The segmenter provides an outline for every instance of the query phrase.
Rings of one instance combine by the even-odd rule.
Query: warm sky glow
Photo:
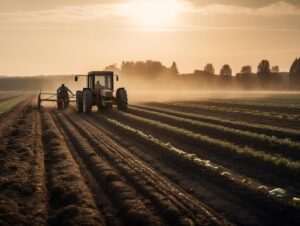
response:
[[[176,0],[163,0],[165,1],[157,0],[133,0],[124,8],[128,13],[132,15],[134,20],[138,22],[142,26],[153,28],[162,28],[171,25],[176,19],[177,14],[181,8],[181,4]]]
[[[262,58],[269,59],[272,65],[279,65],[282,70],[288,71],[291,63],[296,57],[300,57],[300,0],[294,0],[137,0],[45,0],[41,1],[33,0],[0,0],[0,75],[55,74],[85,73],[90,70],[101,69],[110,64],[119,63],[123,60],[145,60],[149,59],[158,60],[167,65],[176,60],[181,72],[191,72],[195,69],[202,69],[206,63],[210,62],[214,64],[217,71],[225,64],[230,64],[236,74],[243,65],[250,64],[255,69]]]

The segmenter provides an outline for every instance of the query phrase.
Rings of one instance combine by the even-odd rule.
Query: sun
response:
[[[145,27],[161,28],[169,26],[173,24],[177,14],[180,9],[180,4],[178,0],[131,0],[130,5],[129,12],[135,22]]]

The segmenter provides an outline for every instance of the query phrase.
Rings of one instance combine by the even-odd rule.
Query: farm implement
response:
[[[123,88],[119,88],[114,91],[114,79],[118,82],[118,76],[111,71],[93,71],[85,75],[75,75],[75,81],[78,81],[79,77],[86,77],[86,86],[82,90],[78,90],[75,95],[63,84],[57,89],[57,93],[44,93],[40,92],[38,96],[38,107],[40,110],[42,102],[57,102],[57,109],[64,109],[68,107],[71,102],[76,103],[76,113],[91,113],[93,106],[97,107],[99,111],[110,109],[116,104],[118,110],[125,111],[128,107],[128,100],[127,91]]]
[[[68,108],[70,102],[76,102],[75,97],[75,95],[70,94],[61,92],[53,93],[44,93],[40,91],[39,95],[38,96],[38,109],[40,109],[41,108],[42,102],[56,102],[57,104],[57,109],[64,109]]]

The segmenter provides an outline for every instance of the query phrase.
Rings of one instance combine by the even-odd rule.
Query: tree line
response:
[[[206,64],[202,70],[196,70],[192,73],[188,74],[181,74],[175,61],[169,66],[164,66],[161,62],[152,60],[142,61],[123,61],[119,67],[116,64],[105,67],[104,70],[111,70],[122,77],[121,81],[126,82],[125,86],[133,84],[147,84],[151,87],[171,88],[199,89],[205,88],[210,89],[222,89],[226,88],[231,89],[295,89],[300,90],[300,58],[296,58],[291,65],[289,72],[280,72],[279,66],[271,66],[268,60],[263,60],[259,63],[255,72],[250,65],[246,65],[241,68],[240,72],[234,76],[231,67],[227,64],[223,65],[218,73],[211,63]],[[39,76],[17,77],[0,77],[0,90],[49,90],[56,89],[62,83],[75,87],[81,88],[85,83],[84,79],[81,80],[82,83],[74,83],[74,75],[60,75],[56,76]]]
[[[184,79],[193,76],[193,79],[201,80],[208,84],[215,82],[220,85],[224,85],[228,87],[233,84],[237,84],[247,89],[256,88],[277,88],[284,87],[284,84],[288,83],[289,88],[296,89],[300,89],[300,58],[296,58],[292,64],[288,73],[280,72],[280,69],[278,65],[271,66],[270,62],[267,60],[263,60],[259,63],[255,72],[250,65],[242,66],[241,71],[234,76],[231,68],[229,64],[224,64],[218,74],[213,65],[214,64],[209,63],[204,66],[203,70],[196,70],[190,74],[180,74],[176,62],[173,62],[169,68],[161,63],[162,62],[149,60],[145,61],[123,61],[119,68],[116,64],[106,67],[105,70],[111,70],[118,74],[128,78],[134,78],[138,77],[151,80],[164,76],[165,77],[175,79]]]

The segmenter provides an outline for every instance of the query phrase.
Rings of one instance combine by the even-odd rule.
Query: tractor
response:
[[[108,109],[111,109],[113,105],[116,105],[118,110],[122,110],[123,111],[127,110],[128,104],[128,100],[127,93],[125,88],[118,88],[114,96],[114,77],[116,77],[116,81],[119,81],[118,76],[111,71],[92,71],[85,75],[81,75],[87,77],[87,83],[86,87],[82,90],[76,92],[76,113],[88,113],[92,111],[92,106],[97,106],[98,110],[100,111]],[[80,75],[75,76],[75,81],[78,81],[78,78]]]

